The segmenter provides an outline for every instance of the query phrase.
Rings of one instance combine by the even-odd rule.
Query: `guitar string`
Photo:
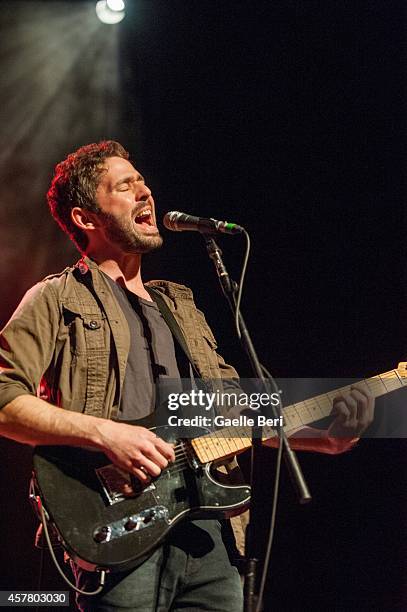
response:
[[[175,461],[170,465],[176,465],[180,462],[187,460],[192,456],[195,456],[195,453],[187,450],[182,449],[184,450],[180,451],[182,452],[176,453],[176,457]],[[209,448],[204,448],[205,452],[210,453],[211,453],[211,449]]]
[[[189,448],[185,448],[185,444],[181,442],[174,447],[176,460],[175,460],[168,469],[172,468],[176,466],[177,467],[185,466],[189,465],[189,460],[188,462],[190,456],[196,454]],[[212,454],[210,453],[214,451],[207,444],[204,450],[207,454]]]
[[[189,463],[187,462],[183,463],[185,464],[181,464],[177,466],[176,465],[177,469],[173,469],[174,466],[171,467],[168,471],[172,474],[178,473],[183,471],[184,468],[189,467]]]
[[[185,456],[185,457],[179,459],[172,463],[169,467],[174,466],[176,466],[185,462],[186,460],[188,463],[188,457]]]
[[[189,457],[191,454],[191,449],[186,446],[184,442],[181,442],[174,447],[176,459],[167,469],[169,471],[173,474],[183,471],[184,468],[190,465],[189,462]],[[178,469],[174,470],[175,466]]]
[[[188,461],[188,457],[186,455],[185,457],[181,457],[172,463],[166,468],[164,469],[167,469],[172,466],[176,466],[185,462],[186,461]]]

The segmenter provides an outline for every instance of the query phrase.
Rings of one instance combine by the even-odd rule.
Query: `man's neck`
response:
[[[143,284],[141,274],[141,255],[137,254],[133,254],[110,257],[101,257],[89,252],[88,256],[92,258],[98,265],[99,269],[107,275],[113,280],[138,296],[151,302],[151,298]]]

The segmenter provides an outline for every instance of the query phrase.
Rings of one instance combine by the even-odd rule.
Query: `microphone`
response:
[[[190,215],[177,211],[171,211],[166,213],[163,219],[163,224],[168,230],[175,231],[197,231],[203,234],[216,234],[221,233],[232,234],[236,234],[244,232],[244,228],[236,224],[224,221],[220,221],[210,218],[204,218]]]

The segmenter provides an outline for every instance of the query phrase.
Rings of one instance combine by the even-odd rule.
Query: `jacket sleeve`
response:
[[[36,285],[27,292],[13,315],[0,334],[0,409],[20,395],[30,394],[36,395],[43,374],[49,366],[53,354],[59,326],[59,313],[58,302],[50,283],[42,282]]]

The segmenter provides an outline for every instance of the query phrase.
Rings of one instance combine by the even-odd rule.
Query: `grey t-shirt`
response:
[[[173,337],[155,302],[151,302],[139,297],[114,281],[109,276],[105,275],[126,318],[130,329],[130,348],[123,386],[119,412],[119,418],[123,420],[134,420],[142,418],[154,412],[168,391],[179,390],[181,385],[179,372],[177,364]]]

